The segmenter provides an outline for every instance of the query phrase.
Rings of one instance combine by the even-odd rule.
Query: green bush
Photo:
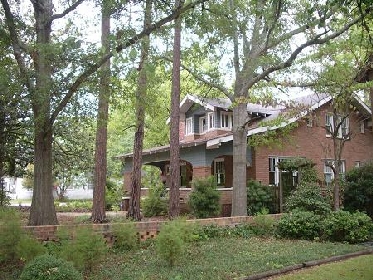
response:
[[[193,187],[192,191],[189,196],[188,203],[195,217],[200,218],[204,218],[213,217],[219,215],[220,211],[220,194],[216,187],[215,177],[211,176],[207,178],[195,179],[192,183]]]
[[[272,217],[268,215],[268,212],[262,212],[260,213],[259,213],[253,217],[253,222],[251,225],[251,227],[253,234],[263,236],[269,236],[273,235],[277,225],[277,221]]]
[[[294,212],[282,214],[283,215],[278,223],[276,230],[276,235],[281,238],[298,239],[314,240],[320,238],[322,216],[321,216],[309,211],[292,211]]]
[[[114,224],[112,229],[114,237],[114,241],[113,246],[116,249],[120,251],[126,251],[134,249],[138,247],[139,245],[139,239],[137,231],[134,223],[123,223],[121,224]]]
[[[167,213],[168,209],[168,201],[165,196],[165,187],[161,181],[160,180],[156,181],[153,180],[153,184],[149,188],[149,192],[147,197],[141,201],[141,206],[143,215],[146,217],[152,217],[157,216],[164,215]]]
[[[193,232],[193,227],[188,226],[185,221],[178,219],[169,222],[163,225],[157,237],[155,242],[156,246],[156,250],[160,257],[167,262],[169,266],[173,267],[177,261],[181,258],[184,252],[186,245],[186,243],[194,239]]]
[[[338,211],[336,212],[331,212],[326,218],[323,222],[322,226],[323,230],[323,237],[328,240],[332,241],[353,243],[357,243],[362,242],[368,240],[372,233],[373,225],[371,218],[367,215],[361,212],[357,212],[351,213],[347,211]]]
[[[107,246],[101,234],[95,233],[92,229],[83,227],[77,229],[74,233],[74,238],[72,239],[61,238],[61,249],[59,253],[59,256],[69,261],[73,262],[74,266],[80,270],[91,271],[94,266],[100,263],[101,259],[106,255],[107,251]]]
[[[16,251],[17,257],[26,263],[31,261],[36,257],[47,253],[47,249],[38,241],[32,236],[31,236],[24,234],[16,246]]]
[[[18,213],[12,210],[5,208],[0,208],[0,228],[1,226],[0,235],[0,263],[11,261],[10,262],[16,261],[17,257],[17,245],[21,239],[23,232],[21,228],[20,221],[20,217]]]
[[[263,208],[267,209],[270,213],[274,213],[274,204],[273,202],[274,198],[274,194],[273,187],[267,186],[260,183],[254,180],[249,180],[247,184],[247,209],[248,215],[254,215],[257,213],[261,212]]]
[[[344,209],[351,211],[359,211],[366,212],[373,219],[373,162],[370,162],[360,167],[353,169],[346,173],[345,179],[344,202]]]
[[[22,280],[83,280],[83,276],[74,268],[72,264],[64,260],[59,259],[51,255],[45,254],[35,258],[34,260],[25,266],[19,279]]]
[[[285,205],[285,209],[290,212],[294,210],[303,211],[310,211],[316,213],[314,214],[323,215],[329,213],[331,210],[331,206],[330,202],[328,198],[322,195],[320,187],[315,183],[302,182],[297,187],[286,200]]]

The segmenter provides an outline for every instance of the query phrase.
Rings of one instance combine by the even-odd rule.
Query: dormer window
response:
[[[231,129],[233,125],[233,116],[232,112],[226,112],[222,111],[221,114],[221,128],[224,128]]]
[[[204,116],[202,117],[200,117],[199,120],[199,133],[203,133],[207,131],[206,117]]]
[[[185,122],[185,134],[188,135],[193,133],[193,118],[191,117],[189,118],[187,118]]]
[[[208,120],[208,130],[215,128],[215,116],[214,112],[210,112],[207,114]]]
[[[349,133],[349,118],[345,116],[344,120],[341,116],[337,116],[337,119],[335,123],[334,120],[334,115],[328,112],[325,116],[325,122],[326,136],[328,137],[332,137],[334,133],[335,127],[335,126],[339,127],[336,135],[334,135],[338,138],[347,138]]]

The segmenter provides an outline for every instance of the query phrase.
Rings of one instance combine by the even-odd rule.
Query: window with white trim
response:
[[[325,123],[326,135],[327,137],[331,137],[334,133],[335,127],[339,125],[337,136],[337,138],[341,138],[348,137],[349,131],[349,119],[348,117],[344,117],[338,116],[335,124],[334,119],[334,115],[330,113],[326,113],[325,116]]]
[[[221,118],[221,128],[226,128],[231,129],[233,125],[233,116],[232,112],[227,112],[221,111],[220,120]]]
[[[361,121],[360,124],[360,133],[365,133],[365,121]]]
[[[355,165],[354,163],[355,168],[359,168],[361,166],[361,162],[359,161],[355,161]]]
[[[334,174],[332,166],[333,167],[335,167],[335,161],[333,160],[325,160],[324,163],[324,177],[325,181],[327,184],[331,183],[334,178]],[[341,160],[341,162],[339,170],[339,174],[340,176],[344,176],[345,172],[345,160]]]
[[[193,118],[191,117],[189,118],[187,118],[185,122],[185,134],[188,135],[193,133]]]
[[[214,112],[210,112],[207,114],[208,124],[208,130],[213,129],[215,126],[215,116]]]
[[[218,186],[224,186],[225,184],[225,173],[224,158],[218,158],[214,160],[214,173],[216,182]]]
[[[269,157],[269,185],[274,185],[278,186],[280,182],[280,174],[281,172],[283,176],[287,174],[288,179],[289,177],[289,182],[291,181],[291,186],[296,186],[298,181],[298,171],[293,171],[290,175],[289,171],[285,170],[281,170],[278,166],[279,162],[285,161],[291,159],[291,157]]]
[[[203,116],[199,118],[199,133],[203,133],[207,131],[206,117],[204,116]]]

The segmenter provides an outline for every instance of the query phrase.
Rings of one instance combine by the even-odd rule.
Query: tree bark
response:
[[[232,216],[247,216],[247,190],[246,179],[247,157],[247,130],[246,126],[247,118],[247,102],[236,99],[237,105],[233,109],[233,182],[232,205]]]
[[[145,36],[141,43],[141,57],[138,70],[139,70],[138,83],[136,94],[136,129],[134,143],[133,165],[131,181],[131,192],[129,204],[129,209],[127,216],[137,221],[141,220],[140,204],[141,196],[141,177],[142,157],[144,133],[145,111],[147,92],[147,69],[146,65],[148,58],[150,47],[150,43],[149,36]],[[152,0],[146,0],[144,18],[144,29],[148,28],[151,24]]]
[[[96,140],[95,159],[94,180],[93,201],[92,216],[91,218],[94,223],[102,223],[106,221],[106,209],[105,196],[106,190],[107,168],[107,134],[108,112],[110,93],[110,60],[108,60],[101,66],[100,81],[100,89],[98,105]],[[110,52],[110,42],[109,38],[110,34],[110,14],[109,9],[104,5],[108,5],[103,2],[102,13],[102,22],[101,29],[102,33],[101,38],[102,47],[105,53]]]
[[[55,211],[53,195],[52,160],[53,125],[50,119],[50,109],[51,99],[50,95],[52,82],[51,55],[43,49],[50,45],[51,27],[50,19],[53,12],[53,4],[51,0],[34,2],[34,12],[36,29],[36,48],[34,60],[36,89],[34,93],[32,106],[34,114],[34,151],[35,155],[34,162],[34,182],[33,195],[30,213],[29,225],[51,225],[58,224],[57,216]]]
[[[171,220],[179,216],[180,210],[179,195],[180,197],[180,161],[179,132],[180,110],[180,80],[181,52],[180,48],[181,40],[181,18],[177,17],[175,20],[174,34],[173,57],[172,91],[171,96],[171,114],[170,137],[170,185],[169,208],[169,216]],[[184,1],[177,0],[175,3],[176,8],[184,3]]]

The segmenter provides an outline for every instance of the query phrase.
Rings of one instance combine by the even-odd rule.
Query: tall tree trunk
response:
[[[139,65],[138,87],[136,93],[136,129],[134,143],[133,165],[131,181],[131,192],[129,204],[129,210],[127,216],[137,221],[141,220],[140,204],[141,194],[141,178],[142,156],[144,133],[145,111],[147,92],[147,69],[146,65],[150,48],[150,42],[149,35],[143,38],[141,45],[141,57]],[[152,0],[146,0],[144,18],[144,28],[150,27],[151,22]]]
[[[51,54],[44,49],[50,45],[51,23],[48,23],[53,12],[53,4],[51,0],[45,0],[43,1],[33,2],[34,6],[34,10],[37,40],[37,45],[34,58],[36,87],[33,98],[34,126],[34,151],[35,155],[34,164],[34,185],[32,203],[30,212],[29,225],[51,225],[58,224],[57,216],[55,211],[53,195],[52,160],[53,125],[50,119],[50,107],[51,99],[50,94],[52,81]]]
[[[92,221],[95,223],[101,223],[106,221],[106,205],[105,200],[107,169],[107,134],[108,112],[110,93],[110,60],[108,60],[101,66],[100,79],[100,90],[98,104],[97,126],[96,137],[95,161],[94,176],[93,204],[92,213]],[[109,8],[105,5],[110,5],[104,2],[103,1],[102,12],[101,39],[102,47],[105,53],[110,52],[110,15]]]
[[[247,103],[239,100],[236,100],[237,104],[233,109],[233,182],[232,205],[232,216],[247,216],[247,188],[246,179],[247,157],[247,130],[246,126],[247,118]]]
[[[181,41],[181,18],[179,17],[175,19],[174,35],[173,56],[172,92],[171,93],[171,115],[170,138],[170,187],[169,210],[169,216],[171,220],[179,216],[180,211],[179,200],[180,190],[179,192],[180,184],[180,161],[179,132],[180,110],[180,81],[181,51],[180,47]],[[177,8],[185,2],[181,0],[176,0],[175,5]]]

